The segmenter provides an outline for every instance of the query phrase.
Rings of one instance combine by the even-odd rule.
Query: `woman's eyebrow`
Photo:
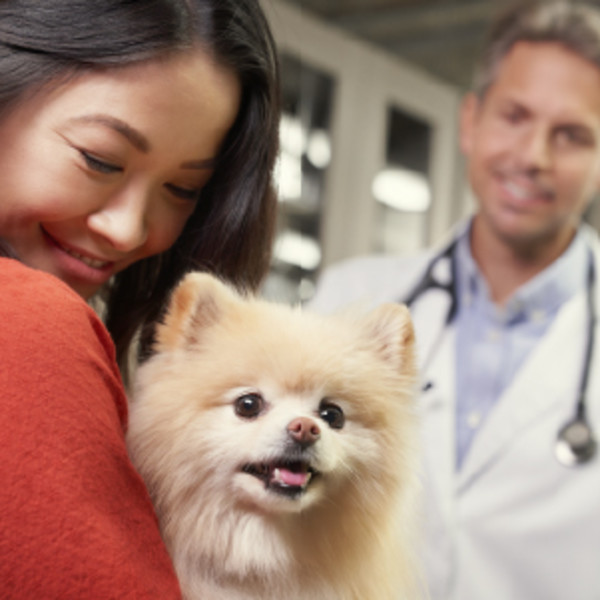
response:
[[[110,115],[102,114],[92,114],[71,118],[68,123],[86,123],[99,124],[110,128],[125,137],[132,145],[143,153],[147,153],[151,151],[152,147],[146,136],[122,120]],[[215,156],[210,158],[186,161],[181,164],[179,168],[186,169],[196,169],[201,170],[214,168],[218,162]]]
[[[140,132],[123,121],[110,115],[102,114],[92,114],[75,117],[69,120],[70,123],[88,123],[99,124],[110,128],[123,136],[136,148],[141,152],[148,153],[151,149],[151,145],[148,139]]]

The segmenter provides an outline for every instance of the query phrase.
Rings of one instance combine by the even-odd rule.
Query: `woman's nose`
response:
[[[148,201],[144,194],[139,193],[135,194],[130,192],[120,194],[111,198],[100,208],[88,216],[87,223],[89,229],[106,240],[114,249],[122,253],[130,252],[140,247],[146,242],[148,234],[147,227],[147,221]]]

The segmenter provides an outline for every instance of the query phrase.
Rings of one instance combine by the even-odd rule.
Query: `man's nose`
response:
[[[518,152],[523,167],[528,170],[540,171],[549,168],[552,162],[552,142],[550,132],[544,127],[540,126],[531,129],[520,141]]]
[[[102,237],[116,250],[122,253],[130,252],[140,247],[146,242],[148,235],[147,227],[149,200],[149,195],[139,191],[127,190],[112,197],[100,208],[88,216],[87,224],[91,231]]]

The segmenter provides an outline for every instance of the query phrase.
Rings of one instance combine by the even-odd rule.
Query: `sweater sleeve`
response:
[[[127,416],[126,401],[109,335],[93,311],[61,281],[7,259],[0,259],[0,422],[2,427],[0,467],[0,598],[80,600],[180,599],[179,586],[160,534],[148,493],[128,458],[123,434]]]

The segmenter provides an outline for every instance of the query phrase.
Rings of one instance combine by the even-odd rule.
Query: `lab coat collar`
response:
[[[427,474],[433,489],[444,507],[444,511],[451,511],[450,498],[470,487],[529,426],[560,402],[565,402],[565,398],[572,399],[574,410],[584,352],[584,337],[587,325],[587,315],[585,291],[577,294],[562,307],[544,338],[529,357],[523,368],[505,392],[477,435],[459,473],[455,473],[455,382],[454,375],[455,347],[455,334],[453,326],[442,328],[447,304],[439,297],[431,296],[430,302],[436,302],[435,308],[426,305],[427,296],[415,306],[413,313],[417,335],[419,362],[424,368],[422,385],[429,388],[421,394],[419,409],[426,417],[423,421],[424,452],[427,456],[426,463],[436,465],[436,471]],[[600,272],[600,248],[595,232],[584,226],[585,233],[593,247],[597,268]],[[581,344],[570,344],[566,353],[566,341],[573,340],[573,331],[580,332]],[[600,293],[596,293],[596,307],[600,315]]]
[[[548,331],[528,358],[512,383],[505,391],[475,437],[457,478],[457,490],[461,492],[468,488],[518,436],[557,404],[569,399],[575,410],[584,356],[588,314],[586,303],[586,290],[581,290],[560,309]],[[593,249],[596,268],[600,267],[600,253],[596,234],[584,227],[584,232]],[[597,290],[595,299],[596,307],[600,310],[599,294]],[[568,344],[574,337],[574,331],[580,344]],[[548,451],[552,452],[553,448],[549,447]]]
[[[504,392],[477,434],[457,476],[457,490],[461,492],[468,488],[518,436],[522,435],[529,425],[540,419],[545,411],[550,411],[558,403],[564,403],[566,398],[572,401],[574,411],[584,353],[585,330],[587,316],[585,292],[578,294],[563,307],[543,339],[528,358],[512,383]],[[573,339],[573,332],[580,332],[581,344],[566,344]],[[548,453],[552,452],[554,448],[548,447]]]
[[[447,391],[455,389],[454,347],[455,343],[455,328],[451,325],[442,329],[442,335],[434,341],[435,349],[424,375],[423,387],[418,406],[421,417],[422,437],[422,452],[424,456],[424,468],[427,469],[427,465],[436,465],[426,475],[430,492],[437,498],[433,504],[439,508],[445,522],[452,522],[454,511],[454,487],[455,483],[454,472],[455,461],[454,394]]]

